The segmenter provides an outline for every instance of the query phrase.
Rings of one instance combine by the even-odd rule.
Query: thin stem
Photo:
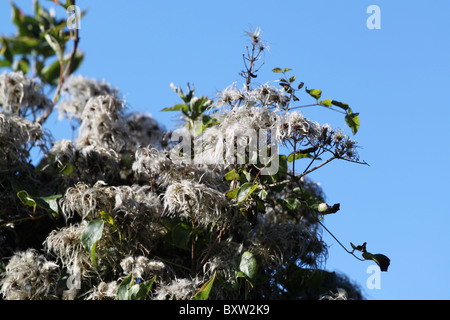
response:
[[[316,106],[320,106],[333,111],[344,114],[348,114],[340,110],[334,109],[330,107],[323,105],[319,103],[314,103],[316,104],[312,104],[299,106],[289,108],[289,110],[299,109],[300,108]]]
[[[295,177],[293,178],[300,179],[304,176],[318,169],[335,159],[337,159],[337,156],[334,155],[334,156],[323,162],[317,166],[313,168],[308,171],[304,172],[301,174],[297,176],[293,176]],[[292,180],[291,179],[287,179],[285,180],[268,185],[270,187],[272,187],[287,183],[288,183]]]
[[[316,106],[320,104],[316,103],[314,104],[313,104],[298,106],[289,108],[289,110],[297,109],[307,107]]]
[[[183,269],[190,272],[192,271],[188,268],[184,266],[168,260],[155,255],[152,255],[148,249],[144,247],[141,243],[139,243],[140,245],[144,250],[147,254],[148,256],[152,256],[151,255],[157,259],[163,261],[161,262],[167,263],[172,265]]]
[[[316,170],[325,165],[333,160],[337,158],[337,156],[333,155],[334,156],[325,161],[313,168],[308,171],[304,171],[299,177],[300,178]]]
[[[36,220],[44,217],[48,215],[48,213],[46,213],[39,216],[32,216],[21,218],[15,220],[9,221],[0,225],[0,227],[5,227],[6,225],[15,223],[28,220]]]
[[[353,252],[348,250],[334,235],[331,231],[329,231],[320,221],[316,221],[331,235],[344,250],[348,253],[352,255],[357,259],[361,261],[365,261],[365,259],[362,259],[356,256]]]

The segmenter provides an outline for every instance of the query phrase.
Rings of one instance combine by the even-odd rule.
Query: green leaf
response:
[[[244,201],[257,189],[259,185],[256,183],[249,182],[245,183],[240,187],[236,197],[237,201],[238,204]]]
[[[65,165],[62,171],[61,170],[61,174],[65,177],[68,177],[73,171],[73,165],[69,163],[70,164]]]
[[[235,173],[235,169],[232,169],[232,170],[225,174],[224,177],[225,180],[230,181],[234,179],[236,177],[237,180],[239,180],[239,174],[237,173]]]
[[[4,60],[0,60],[0,68],[7,67],[11,67],[11,63],[8,61]]]
[[[313,156],[311,154],[307,153],[299,153],[293,152],[288,156],[287,161],[290,163],[298,159],[307,158],[313,158]]]
[[[104,221],[99,219],[100,220],[93,220],[89,222],[81,237],[81,241],[83,245],[86,250],[90,255],[93,262],[96,267],[97,265],[95,255],[95,251],[97,242],[101,239],[104,225]]]
[[[277,199],[277,203],[278,203],[284,208],[287,210],[292,211],[296,210],[300,205],[301,207],[301,202],[296,198],[292,197],[288,197],[284,199]]]
[[[209,296],[211,290],[215,279],[215,272],[212,277],[204,284],[202,286],[198,292],[192,297],[192,300],[207,300]]]
[[[261,189],[261,190],[258,195],[260,199],[265,200],[267,198],[268,194],[268,193],[265,189]]]
[[[21,190],[17,192],[18,199],[19,198],[23,204],[33,207],[33,212],[35,212],[37,206],[53,214],[58,214],[59,210],[57,201],[62,195],[60,194],[42,197],[32,196],[25,190]]]
[[[212,127],[218,124],[218,122],[216,118],[211,117],[207,115],[203,115],[202,118],[202,122],[205,126],[207,128]]]
[[[3,55],[5,63],[8,63],[10,67],[14,61],[14,55],[8,39],[4,37],[3,36],[0,40],[2,47],[0,51],[0,55]]]
[[[308,90],[306,87],[305,90],[306,92],[317,100],[320,99],[322,92],[320,89],[314,89]]]
[[[390,259],[386,256],[382,254],[374,254],[373,253],[372,258],[380,267],[381,271],[387,272],[388,268],[390,264]]]
[[[120,300],[129,300],[128,297],[129,299],[128,291],[130,287],[131,287],[133,283],[132,274],[131,274],[123,280],[119,286],[117,292],[117,299]]]
[[[324,99],[326,100],[319,101],[319,103],[325,106],[330,107],[332,104],[332,100],[330,99]]]
[[[239,187],[237,187],[232,190],[228,191],[225,193],[226,197],[232,199],[236,199],[238,191],[239,191]]]
[[[40,46],[40,42],[39,39],[33,38],[26,36],[20,36],[22,37],[18,37],[10,39],[10,45],[12,46],[13,50],[16,54],[31,54],[33,50]]]
[[[289,82],[291,83],[295,81],[296,77],[296,75],[293,75],[293,76],[289,78]]]
[[[51,64],[43,68],[42,69],[39,74],[40,78],[45,82],[49,84],[55,85],[58,83],[60,74],[60,64],[58,59]],[[81,53],[77,53],[74,58],[72,65],[71,63],[70,74],[76,71],[81,64],[85,55]],[[64,59],[64,63],[66,66],[71,56],[66,56]]]
[[[345,110],[347,110],[349,107],[350,106],[346,103],[341,102],[334,100],[331,101],[332,104]]]
[[[116,298],[119,300],[144,300],[146,296],[149,292],[156,278],[156,275],[151,279],[139,284],[135,284],[131,274],[122,281],[118,288]]]
[[[185,104],[176,104],[176,105],[162,109],[161,111],[179,111],[183,109],[184,106],[185,108]]]
[[[245,279],[251,286],[252,288],[253,286],[253,285],[248,277],[244,272],[240,271],[236,271],[235,274],[236,283],[235,283],[233,287],[235,291],[236,290],[239,288],[239,284],[238,279],[241,278]]]
[[[280,68],[275,68],[271,70],[275,73],[281,73],[284,71]]]
[[[387,271],[390,264],[390,259],[386,256],[382,254],[372,254],[368,252],[365,252],[361,255],[367,260],[372,260],[376,262],[379,266],[381,271],[387,272],[385,271]]]
[[[288,68],[284,68],[283,71],[284,73],[292,70],[293,69]]]
[[[104,210],[100,210],[100,214],[101,218],[104,222],[106,222],[110,229],[114,231],[118,231],[119,239],[121,242],[122,240],[122,236],[118,226],[114,220],[114,219],[108,212]]]
[[[279,178],[280,179],[286,179],[287,175],[288,168],[287,159],[286,155],[279,155],[279,169],[277,175]]]
[[[54,51],[58,57],[58,59],[61,59],[63,55],[63,52],[61,46],[56,38],[57,37],[55,37],[49,33],[46,33],[44,36],[45,39],[50,46]]]
[[[185,223],[181,222],[180,222],[173,227],[171,231],[171,240],[174,245],[179,248],[186,250],[190,250],[190,245],[192,237],[193,232],[192,231],[192,227]]]
[[[256,259],[252,253],[248,251],[247,251],[242,254],[242,255],[239,267],[239,271],[243,272],[249,279],[253,279],[256,275],[258,266],[257,263]]]
[[[14,69],[17,70],[21,71],[25,74],[28,74],[30,66],[29,60],[25,57],[21,58],[23,59],[18,60]]]
[[[50,210],[55,213],[57,213],[59,212],[57,200],[62,197],[62,194],[57,194],[55,195],[48,196],[42,197],[38,197],[38,205],[42,208],[47,209],[45,210]]]
[[[17,195],[18,197],[23,204],[26,205],[33,207],[33,212],[35,212],[37,204],[35,200],[29,195],[27,191],[23,190],[22,190],[17,193]]]
[[[134,285],[135,286],[139,286],[139,290],[134,294],[130,297],[133,298],[130,300],[144,300],[147,294],[149,293],[152,286],[156,278],[156,274],[153,278],[144,282],[143,283]]]
[[[351,113],[353,114],[348,114],[345,116],[345,120],[347,124],[351,129],[353,134],[355,135],[357,132],[360,126],[359,113]]]

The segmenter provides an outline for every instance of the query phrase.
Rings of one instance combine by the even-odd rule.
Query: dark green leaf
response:
[[[97,242],[101,239],[103,231],[104,224],[104,220],[91,220],[88,224],[81,237],[81,241],[84,247],[90,255],[93,262],[96,267],[97,265],[95,255],[95,250]]]
[[[382,254],[374,254],[373,253],[372,258],[380,267],[381,272],[382,271],[387,272],[388,268],[390,264],[390,259],[386,256]]]
[[[285,209],[289,211],[294,211],[299,207],[301,206],[301,202],[296,198],[292,197],[288,197],[284,199],[277,199],[277,203],[278,203]]]
[[[211,290],[215,279],[215,272],[212,277],[204,284],[202,286],[198,292],[193,296],[192,300],[207,300],[209,296]]]
[[[148,280],[141,284],[140,285],[140,286],[143,290],[144,296],[145,296],[149,293],[151,288],[153,284],[156,279],[156,274],[152,279]]]
[[[35,38],[33,38],[26,36],[21,36],[23,37],[18,37],[11,39],[10,40],[10,44],[16,54],[31,54],[32,50],[33,50],[40,45],[40,40]]]
[[[248,182],[246,183],[245,183],[240,187],[236,197],[237,201],[237,203],[240,203],[246,200],[253,192],[253,191],[257,189],[259,185],[256,183]]]
[[[354,244],[350,242],[351,246],[352,246],[353,250],[361,251],[362,252],[366,252],[366,246],[367,242],[364,242],[363,245],[359,245],[355,246]]]
[[[37,204],[35,200],[29,195],[27,191],[23,190],[22,190],[17,193],[17,195],[18,197],[23,204],[33,207],[33,212],[35,211]]]
[[[293,76],[289,78],[289,82],[291,83],[295,81],[296,77],[296,75],[293,75]]]
[[[372,254],[368,252],[364,252],[362,255],[364,259],[368,260],[372,260],[376,262],[379,266],[381,271],[387,271],[390,264],[390,259],[386,256],[382,254]]]
[[[174,245],[179,248],[186,250],[190,250],[190,245],[192,237],[192,228],[187,224],[182,222],[177,224],[176,224],[171,231],[171,240]]]
[[[239,271],[243,272],[249,279],[253,279],[256,275],[258,266],[257,263],[256,259],[252,253],[248,251],[247,251],[242,254],[242,255],[239,267]]]
[[[40,197],[38,199],[39,203],[38,203],[40,207],[42,207],[45,209],[50,210],[55,213],[57,213],[59,212],[57,200],[63,196],[61,194],[57,194],[52,196]]]
[[[0,40],[2,47],[0,51],[0,55],[3,55],[5,61],[11,66],[14,61],[14,56],[11,46],[10,48],[9,40],[6,38],[2,37]]]
[[[349,107],[350,106],[346,103],[341,102],[334,100],[331,101],[332,104],[345,110],[347,110]]]
[[[50,84],[55,85],[58,83],[60,75],[60,62],[57,60],[50,65],[43,68],[42,68],[40,76],[43,81]],[[70,74],[76,71],[81,64],[83,60],[84,56],[84,54],[80,53],[75,55],[73,63],[72,64],[71,63]],[[69,56],[65,57],[64,63],[66,66],[70,58]]]
[[[356,134],[359,128],[360,124],[359,117],[359,113],[351,113],[353,114],[348,114],[345,116],[345,120],[347,124],[351,129],[353,134]]]
[[[149,292],[156,278],[156,275],[151,279],[139,284],[135,284],[131,274],[121,282],[117,291],[117,300],[144,300],[146,296]]]
[[[120,300],[129,300],[129,296],[128,291],[130,287],[131,287],[133,283],[132,274],[131,274],[123,280],[119,286],[117,292],[117,299]]]
[[[4,60],[0,60],[0,68],[5,67],[11,67],[11,63],[8,61]]]
[[[17,61],[14,69],[17,71],[21,71],[25,74],[28,74],[30,66],[29,60],[27,58],[23,57],[23,58]]]

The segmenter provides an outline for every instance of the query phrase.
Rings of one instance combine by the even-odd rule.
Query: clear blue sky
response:
[[[170,82],[184,87],[187,82],[195,83],[198,94],[211,97],[235,81],[242,83],[238,73],[242,68],[242,55],[246,44],[245,31],[260,27],[271,51],[264,56],[265,64],[256,81],[262,83],[276,79],[270,70],[275,67],[289,67],[310,88],[320,88],[326,97],[349,103],[353,110],[360,113],[361,127],[355,138],[361,147],[359,156],[371,166],[358,165],[345,162],[333,162],[310,176],[322,185],[329,203],[341,202],[341,211],[325,219],[326,226],[348,247],[350,242],[357,244],[367,242],[368,252],[386,254],[391,260],[389,271],[381,273],[381,289],[370,289],[366,287],[368,261],[360,262],[348,254],[324,231],[324,239],[330,246],[326,269],[343,273],[361,286],[368,299],[450,299],[449,247],[450,221],[449,191],[450,171],[449,124],[450,52],[450,0],[416,1],[359,0],[269,1],[232,0],[224,1],[97,1],[78,0],[77,5],[88,11],[80,30],[80,49],[86,53],[86,58],[78,73],[94,78],[103,79],[121,89],[132,109],[149,112],[168,128],[172,126],[172,114],[158,112],[163,108],[180,102],[169,86]],[[345,127],[342,117],[336,113],[304,108],[304,115],[320,122],[328,122],[335,127]],[[7,0],[0,3],[0,33],[11,34],[14,30],[10,22],[10,6]],[[367,29],[366,22],[370,15],[366,12],[368,5],[378,5],[381,11],[381,30]],[[58,124],[52,117],[49,122],[56,138],[71,138],[65,122]],[[31,10],[31,0],[16,0],[26,12]]]

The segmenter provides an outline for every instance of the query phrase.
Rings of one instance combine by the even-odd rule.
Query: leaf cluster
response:
[[[16,4],[12,3],[12,21],[18,31],[12,36],[1,36],[0,41],[2,46],[0,50],[0,68],[5,67],[10,68],[15,71],[21,71],[25,74],[33,73],[32,75],[38,77],[42,82],[53,86],[58,84],[62,67],[61,62],[66,66],[70,59],[70,55],[65,54],[71,35],[69,31],[65,28],[67,24],[67,19],[61,18],[54,16],[36,0],[34,6],[33,14],[27,16]],[[70,73],[75,72],[81,64],[84,58],[84,54],[77,52],[71,65]],[[64,4],[59,4],[64,8],[69,7],[69,0]]]

